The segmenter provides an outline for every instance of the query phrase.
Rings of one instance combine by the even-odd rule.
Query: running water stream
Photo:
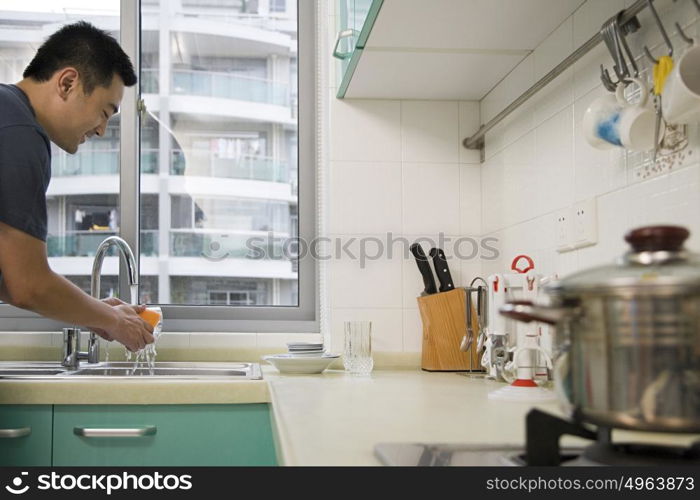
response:
[[[155,346],[162,329],[162,310],[158,307],[150,307],[147,309],[156,310],[160,315],[161,319],[155,327],[153,333],[155,341],[144,348],[135,353],[134,365],[129,375],[132,375],[137,372],[140,364],[145,362],[145,364],[142,368],[148,368],[148,373],[153,376],[155,365],[155,361],[157,354]],[[131,305],[138,305],[138,285],[130,285]],[[126,361],[131,361],[132,356],[132,352],[125,348]]]

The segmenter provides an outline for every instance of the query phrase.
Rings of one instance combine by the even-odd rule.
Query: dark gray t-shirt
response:
[[[0,84],[0,221],[43,241],[47,239],[47,211],[45,194],[51,177],[51,156],[50,141],[45,131],[37,121],[29,100],[24,92],[15,85]]]
[[[47,230],[47,214],[45,194],[49,184],[51,173],[50,165],[51,161],[50,141],[45,131],[37,121],[33,110],[27,97],[21,89],[14,85],[0,84],[0,221],[5,223],[41,240],[46,242]]]

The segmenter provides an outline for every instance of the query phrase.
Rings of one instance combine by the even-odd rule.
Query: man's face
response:
[[[85,95],[82,84],[79,79],[73,93],[69,94],[62,107],[62,119],[52,139],[60,148],[72,154],[78,150],[79,145],[95,134],[102,136],[105,132],[108,121],[113,115],[117,113],[124,93],[124,84],[120,77],[115,74],[109,87],[96,86],[90,95]]]

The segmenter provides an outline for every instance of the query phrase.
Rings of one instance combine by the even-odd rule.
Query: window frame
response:
[[[253,332],[318,333],[320,329],[319,267],[309,251],[298,259],[298,306],[222,306],[161,304],[168,332]],[[298,63],[298,224],[299,238],[308,243],[314,241],[319,223],[316,208],[318,186],[317,182],[318,134],[316,119],[318,90],[316,59],[318,2],[312,0],[298,0],[297,11]],[[121,108],[120,131],[120,189],[119,196],[120,218],[120,234],[134,250],[135,257],[140,261],[140,232],[140,111],[142,104],[139,84],[125,90]],[[135,68],[140,76],[141,20],[141,0],[120,0],[120,34],[122,47],[132,60]],[[55,331],[70,325],[41,317],[35,313],[0,303],[0,318],[3,331]],[[129,290],[123,262],[120,262],[120,290]],[[122,291],[120,299],[129,300]],[[131,169],[121,168],[126,165],[134,165]]]

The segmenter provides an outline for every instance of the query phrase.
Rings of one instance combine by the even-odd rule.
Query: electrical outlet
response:
[[[574,248],[580,248],[597,244],[597,206],[596,199],[594,198],[575,204],[573,208],[573,237],[572,239]]]
[[[574,249],[573,243],[573,230],[572,226],[573,218],[572,210],[570,207],[559,211],[555,215],[555,239],[557,252],[561,253],[570,251]]]

